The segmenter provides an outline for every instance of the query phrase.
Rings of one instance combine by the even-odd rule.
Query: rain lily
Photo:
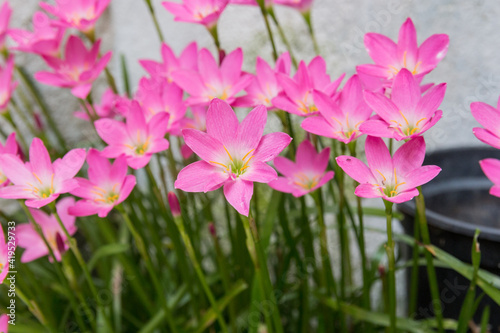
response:
[[[227,103],[215,98],[210,105],[207,114],[207,133],[192,129],[184,129],[182,132],[186,143],[202,160],[193,163],[181,170],[174,185],[178,189],[188,192],[206,192],[215,190],[223,186],[226,199],[240,214],[248,216],[249,212],[250,201],[253,194],[253,182],[267,183],[278,178],[276,171],[265,163],[275,158],[292,140],[287,134],[279,132],[262,136],[267,119],[267,109],[263,106],[259,106],[253,109],[240,124],[235,114]]]
[[[19,157],[11,154],[0,154],[0,164],[5,175],[14,185],[4,187],[0,189],[0,198],[9,199],[28,199],[25,203],[27,207],[39,208],[44,206],[57,199],[60,194],[69,192],[77,186],[77,182],[73,178],[81,168],[85,160],[86,153],[84,149],[74,149],[70,151],[62,158],[56,160],[52,163],[47,150],[42,140],[38,138],[34,138],[29,149],[29,155],[30,159],[29,163],[24,164]]]
[[[342,80],[345,74],[331,83],[330,77],[326,72],[326,63],[322,57],[316,56],[307,66],[302,60],[293,79],[282,73],[278,73],[278,81],[283,88],[284,94],[273,99],[272,104],[277,108],[301,116],[310,116],[318,113],[318,109],[313,100],[313,90],[321,91],[330,97],[334,95]]]
[[[14,132],[8,136],[6,140],[5,145],[0,144],[0,155],[3,154],[8,154],[17,155],[19,147],[16,141],[16,133]],[[4,187],[10,183],[8,179],[4,173],[2,171],[2,166],[0,163],[0,187]]]
[[[0,317],[0,332],[4,333],[8,333],[9,318],[7,314],[2,314]]]
[[[229,1],[230,0],[183,0],[182,4],[171,2],[162,2],[162,4],[165,8],[167,10],[175,16],[175,21],[181,21],[201,24],[205,26],[209,29],[211,29],[216,25],[219,18]]]
[[[443,59],[447,52],[449,41],[448,35],[444,34],[435,34],[427,39],[418,47],[417,42],[416,31],[412,21],[409,17],[400,28],[397,44],[387,37],[377,33],[366,33],[364,40],[365,46],[370,56],[376,64],[368,64],[357,66],[357,71],[380,78],[389,83],[399,72],[403,68],[405,68],[418,77],[419,83],[424,75],[433,70],[439,62]]]
[[[235,100],[235,95],[246,87],[252,81],[252,76],[241,71],[243,56],[242,50],[238,48],[226,56],[219,67],[212,54],[206,49],[202,49],[198,55],[198,71],[188,70],[179,70],[172,73],[175,83],[191,95],[186,101],[188,105],[208,105],[211,100],[215,98],[222,99],[231,105]]]
[[[14,67],[14,60],[13,56],[10,56],[7,61],[5,65],[0,69],[0,113],[5,112],[10,101],[13,92],[17,86],[17,82],[12,82],[12,79]]]
[[[407,69],[402,69],[395,78],[392,85],[392,93],[390,99],[384,94],[365,91],[365,97],[366,103],[377,113],[378,118],[369,120],[360,126],[361,132],[374,136],[392,138],[398,140],[408,139],[422,134],[434,125],[442,117],[442,111],[437,109],[443,100],[446,88],[446,83],[441,83],[431,88],[425,95],[421,96],[421,89],[417,80]]]
[[[362,134],[359,130],[360,125],[370,118],[372,111],[364,101],[362,85],[357,75],[353,75],[347,82],[335,101],[326,95],[320,92],[314,92],[314,100],[318,108],[320,115],[304,119],[301,126],[304,130],[317,135],[333,138],[342,142],[348,143],[356,139]]]
[[[35,221],[41,228],[44,236],[51,248],[57,261],[61,261],[62,254],[68,250],[67,238],[63,230],[54,215],[49,215],[41,210],[33,209],[29,209]],[[21,257],[21,263],[27,263],[49,254],[49,250],[40,235],[35,231],[34,226],[30,223],[16,225],[16,235],[18,246],[25,249]],[[75,223],[76,218],[68,213],[69,207],[73,206],[75,201],[71,196],[60,200],[56,205],[56,211],[70,235],[74,235],[77,230]]]
[[[279,156],[274,159],[274,165],[279,172],[285,176],[270,182],[269,186],[274,189],[281,192],[290,193],[295,197],[299,197],[311,192],[319,188],[332,179],[334,175],[333,171],[326,172],[330,151],[328,147],[317,153],[313,145],[307,139],[298,146],[296,156],[296,163],[284,157]]]
[[[48,3],[40,2],[40,7],[41,7],[50,14],[58,18],[58,21],[55,21],[54,24],[64,27],[70,28],[71,27],[75,28],[85,33],[89,32],[93,30],[96,22],[102,14],[109,4],[111,0],[56,0],[56,5],[49,5]]]
[[[492,158],[487,158],[479,161],[481,168],[486,176],[491,180],[494,184],[490,190],[490,194],[495,196],[500,197],[500,160]]]
[[[500,96],[496,108],[482,102],[475,102],[470,104],[472,115],[484,128],[477,127],[473,129],[474,135],[481,141],[495,148],[500,149],[500,135],[499,131],[500,119]]]
[[[151,158],[152,154],[168,149],[169,143],[164,137],[167,131],[169,115],[165,112],[159,113],[152,117],[150,121],[146,123],[145,114],[137,101],[133,101],[127,116],[125,124],[117,120],[107,118],[98,120],[94,123],[98,134],[108,145],[102,152],[103,156],[109,158],[116,158],[124,154],[128,164],[131,168],[136,169],[142,168],[148,164]]]
[[[169,120],[167,128],[167,132],[171,133],[175,135],[180,135],[181,125],[181,120],[183,119],[186,112],[186,106],[183,100],[183,91],[175,83],[170,83],[164,78],[154,78],[150,79],[146,78],[142,78],[139,83],[139,88],[135,96],[135,98],[139,103],[145,112],[146,121],[150,121],[153,116],[159,113],[165,113],[169,114]]]
[[[95,111],[94,117],[98,119],[102,118],[106,118],[125,117],[128,111],[131,102],[128,98],[114,93],[110,87],[102,94],[100,104],[93,104],[92,106],[88,103],[86,103],[88,111],[92,113]],[[79,118],[85,120],[90,120],[88,115],[86,111],[75,111],[74,115]]]
[[[313,1],[314,0],[274,0],[275,5],[276,4],[285,6],[297,9],[298,10],[302,13],[310,12]]]
[[[61,27],[54,27],[46,14],[42,12],[36,12],[33,16],[33,32],[20,29],[9,29],[9,35],[17,44],[17,46],[12,48],[24,52],[28,52],[47,56],[58,57],[60,46],[64,33],[65,29]]]
[[[247,96],[238,97],[233,106],[250,107],[254,107],[263,104],[270,110],[275,108],[271,101],[280,94],[283,90],[277,79],[276,74],[281,73],[288,76],[290,71],[291,58],[288,52],[281,54],[276,63],[274,71],[269,64],[261,58],[257,56],[256,70],[256,74],[253,78],[251,83],[246,88]]]
[[[97,59],[100,45],[100,41],[96,41],[90,50],[87,50],[82,40],[73,35],[68,38],[65,50],[65,60],[49,56],[43,56],[44,59],[55,72],[49,72],[43,71],[35,74],[35,78],[42,83],[55,86],[70,88],[73,95],[84,100],[91,90],[93,81],[95,81],[104,68],[105,68],[111,57],[111,52],[107,53],[99,59]]]
[[[417,187],[422,185],[433,179],[441,170],[438,166],[430,165],[426,166],[422,166],[425,155],[425,142],[423,137],[417,137],[412,139],[404,144],[391,156],[387,147],[381,138],[368,136],[366,140],[365,150],[368,167],[359,159],[349,156],[340,156],[335,159],[343,171],[360,184],[355,190],[355,194],[360,197],[369,198],[381,197],[385,200],[395,203],[401,203],[410,200],[419,194]]]
[[[166,78],[170,84],[173,81],[172,74],[175,71],[182,69],[197,71],[197,63],[198,51],[196,42],[192,42],[186,47],[178,57],[176,57],[172,49],[167,44],[163,43],[161,47],[162,63],[150,60],[139,60],[139,62],[146,71],[150,74],[152,78],[160,77]]]
[[[16,243],[14,242],[10,243],[6,241],[6,240],[1,224],[0,226],[0,284],[2,284],[8,274],[9,270],[9,247]],[[2,332],[1,329],[1,323],[0,326],[0,332]],[[12,247],[11,250],[13,251]]]
[[[12,10],[8,1],[4,1],[0,9],[0,49],[4,49],[5,47],[5,39],[9,29],[8,28],[12,11]]]
[[[102,156],[100,152],[91,148],[87,155],[87,162],[89,166],[88,173],[88,180],[83,178],[75,178],[78,183],[78,187],[71,191],[71,194],[84,199],[79,201],[73,206],[69,208],[69,214],[77,216],[87,216],[96,214],[100,217],[106,217],[113,207],[124,201],[129,195],[136,183],[136,179],[134,175],[127,175],[127,162],[125,156],[120,156],[112,163],[106,158]]]

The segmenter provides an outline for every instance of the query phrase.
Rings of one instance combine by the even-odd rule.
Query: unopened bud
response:
[[[41,118],[39,114],[35,112],[33,115],[34,117],[34,122],[36,126],[39,131],[43,131],[44,130],[44,126],[42,122]]]
[[[211,221],[208,225],[208,227],[209,231],[212,236],[212,237],[216,237],[217,236],[216,231],[215,224],[212,222]]]
[[[65,251],[66,250],[64,242],[59,232],[56,232],[56,236],[55,239],[58,252],[62,255]]]
[[[385,266],[384,265],[380,265],[378,266],[378,270],[380,277],[384,278],[383,277],[385,276],[386,272]]]
[[[167,196],[168,201],[171,211],[172,215],[175,217],[179,217],[181,214],[180,204],[178,199],[175,193],[173,192],[169,192]]]

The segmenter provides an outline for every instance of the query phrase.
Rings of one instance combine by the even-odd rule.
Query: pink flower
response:
[[[162,63],[150,60],[139,60],[139,62],[146,71],[150,74],[153,79],[158,77],[167,79],[169,83],[173,82],[172,73],[181,69],[197,71],[197,63],[198,51],[196,42],[192,42],[184,49],[178,58],[175,55],[172,49],[167,44],[163,43],[161,47]]]
[[[333,171],[326,172],[330,152],[330,148],[325,148],[318,154],[313,146],[307,139],[298,146],[295,163],[287,158],[279,156],[275,158],[274,163],[277,170],[284,176],[270,182],[269,186],[275,190],[287,193],[292,193],[292,196],[299,197],[316,190],[332,179],[334,175]]]
[[[277,108],[301,116],[310,116],[318,113],[318,109],[313,100],[313,90],[321,91],[330,97],[334,95],[342,80],[345,74],[331,83],[330,77],[326,72],[326,63],[322,57],[316,56],[307,66],[302,60],[293,79],[282,73],[278,73],[278,81],[282,86],[284,93],[280,96],[276,97],[272,100],[272,104]]]
[[[50,246],[57,261],[61,261],[62,254],[68,250],[67,238],[63,230],[60,226],[55,216],[46,214],[42,210],[30,209],[32,215],[37,224],[41,227],[43,234]],[[21,257],[21,263],[27,263],[49,254],[49,250],[43,240],[38,234],[31,223],[26,223],[17,226],[16,234],[17,242],[20,247],[25,249]],[[70,235],[74,235],[77,230],[75,223],[76,218],[68,213],[69,207],[73,206],[75,200],[71,196],[60,200],[56,205],[57,212]]]
[[[370,56],[376,64],[368,64],[357,66],[357,71],[363,73],[380,78],[388,83],[397,75],[402,68],[405,68],[415,75],[420,82],[424,75],[433,70],[439,62],[443,59],[447,52],[449,41],[448,35],[444,34],[435,34],[427,39],[418,47],[415,28],[412,21],[409,17],[402,26],[400,30],[397,44],[385,36],[377,33],[366,33],[364,40],[365,46]]]
[[[499,130],[500,122],[500,96],[496,108],[482,102],[475,102],[470,105],[472,114],[474,117],[484,128],[479,127],[475,127],[473,130],[474,135],[481,141],[495,148],[500,149],[500,134]]]
[[[127,97],[119,95],[114,93],[110,87],[102,94],[100,104],[93,104],[93,108],[89,103],[86,103],[88,110],[91,112],[95,111],[96,114],[94,116],[98,119],[103,118],[107,118],[124,117],[127,113],[130,106],[131,101]],[[74,112],[75,117],[85,120],[89,121],[90,120],[86,111],[82,110]]]
[[[283,90],[277,79],[277,73],[282,73],[288,76],[290,71],[291,59],[289,53],[287,52],[281,54],[276,63],[275,69],[271,68],[268,63],[261,58],[257,56],[256,75],[252,77],[252,82],[246,88],[247,96],[238,97],[233,106],[250,107],[254,107],[263,104],[270,110],[275,108],[271,101],[280,94]]]
[[[361,184],[355,189],[355,194],[360,197],[369,198],[381,197],[385,200],[395,203],[401,203],[410,200],[419,194],[417,187],[426,183],[433,179],[442,170],[437,166],[430,165],[426,166],[422,166],[425,154],[425,142],[423,137],[417,137],[412,139],[404,144],[391,156],[387,147],[381,138],[367,136],[365,147],[366,158],[368,162],[368,167],[359,159],[349,156],[340,156],[336,158],[338,165],[352,178]]]
[[[42,12],[36,12],[33,16],[33,32],[20,29],[10,29],[8,33],[11,38],[17,43],[17,46],[11,49],[54,57],[58,57],[59,53],[60,45],[61,44],[65,29],[61,27],[54,27],[46,14]]]
[[[127,162],[125,156],[120,156],[111,164],[109,160],[102,156],[100,152],[94,149],[90,149],[87,155],[87,162],[89,166],[88,173],[88,180],[83,178],[75,178],[78,182],[78,187],[71,191],[71,194],[84,199],[79,201],[73,206],[69,208],[69,214],[77,216],[87,216],[96,214],[100,217],[106,217],[113,207],[124,201],[129,195],[136,183],[136,179],[134,175],[127,175]]]
[[[19,147],[16,141],[16,133],[14,132],[7,137],[5,144],[5,146],[0,143],[0,155],[3,154],[8,154],[17,155],[18,153]],[[7,177],[2,171],[2,166],[0,163],[0,187],[2,187],[6,186],[10,183],[8,178]]]
[[[4,49],[5,47],[5,42],[6,36],[8,33],[8,28],[12,11],[12,10],[8,1],[4,1],[0,9],[0,49]]]
[[[85,33],[93,30],[96,22],[112,0],[56,0],[56,4],[55,6],[42,2],[38,3],[41,7],[50,14],[57,17],[60,20],[53,23],[66,28],[73,27]]]
[[[184,117],[182,121],[182,129],[186,128],[195,129],[205,132],[206,130],[206,116],[207,106],[193,106],[189,109],[191,110],[192,118],[188,117]],[[182,144],[181,149],[181,153],[184,159],[188,159],[192,155],[193,151],[186,144]]]
[[[4,333],[8,333],[8,326],[9,318],[7,314],[2,314],[0,317],[0,332]]]
[[[44,206],[58,198],[60,194],[69,192],[77,186],[77,182],[73,178],[81,168],[84,162],[86,153],[84,149],[74,149],[70,151],[62,158],[56,160],[52,163],[47,150],[42,140],[38,138],[34,138],[31,144],[29,151],[30,162],[24,164],[19,157],[11,154],[0,154],[0,164],[5,175],[14,185],[0,188],[0,198],[11,199],[28,199],[25,203],[27,207],[39,208]]]
[[[168,149],[169,143],[164,137],[167,131],[168,121],[169,116],[166,112],[159,113],[146,122],[145,115],[139,104],[134,100],[127,115],[125,123],[112,119],[107,118],[98,120],[94,123],[98,134],[108,145],[102,152],[102,156],[109,158],[116,158],[122,155],[125,155],[128,165],[135,170],[146,166],[151,158],[152,154]]]
[[[298,10],[302,13],[310,12],[313,1],[314,0],[274,0],[275,5],[276,4],[285,6],[297,9]]]
[[[166,9],[175,16],[175,21],[181,21],[201,24],[205,26],[209,29],[211,29],[216,25],[219,18],[229,1],[230,0],[183,0],[182,4],[175,3],[166,1],[161,3]]]
[[[183,100],[183,91],[175,83],[170,83],[164,78],[157,77],[152,79],[142,78],[139,83],[139,88],[135,96],[135,98],[139,103],[145,112],[146,121],[150,121],[152,117],[159,113],[167,113],[169,116],[169,120],[167,128],[167,132],[171,133],[174,135],[180,135],[180,132],[182,124],[181,122],[186,112],[186,106]]]
[[[443,100],[446,88],[446,83],[442,83],[431,88],[425,95],[421,96],[421,89],[417,80],[408,70],[402,69],[396,76],[392,85],[392,93],[390,99],[384,94],[365,91],[365,99],[367,104],[377,113],[378,117],[367,121],[361,125],[360,130],[368,135],[393,138],[397,140],[409,139],[422,134],[434,125],[442,117],[442,111],[437,109]]]
[[[242,50],[238,48],[226,56],[219,67],[216,61],[210,52],[206,49],[202,49],[198,55],[198,71],[188,70],[179,70],[172,73],[175,83],[191,95],[186,101],[188,105],[208,105],[212,99],[217,98],[224,100],[231,105],[235,100],[235,95],[246,87],[252,81],[252,76],[241,71],[243,56]]]
[[[9,57],[6,63],[0,70],[0,113],[5,112],[10,101],[13,92],[17,86],[17,82],[12,82],[12,79],[14,67],[14,60],[13,56],[9,56]]]
[[[479,161],[481,168],[488,179],[490,179],[494,184],[490,190],[490,194],[494,196],[500,197],[500,160],[492,158],[487,158]]]
[[[259,106],[252,110],[240,124],[235,114],[227,103],[216,98],[211,103],[207,112],[207,133],[192,129],[186,129],[182,131],[186,143],[202,160],[193,163],[181,170],[174,185],[178,189],[188,192],[206,192],[215,190],[223,186],[226,199],[240,214],[248,216],[250,202],[253,192],[253,182],[267,183],[277,178],[277,172],[265,163],[275,158],[292,140],[287,134],[279,132],[262,136],[267,119],[267,109],[263,106]]]
[[[91,90],[93,81],[95,81],[110,60],[112,53],[108,52],[98,60],[97,58],[99,53],[100,41],[97,41],[90,50],[87,50],[82,40],[76,36],[72,35],[67,42],[65,52],[65,60],[49,56],[42,56],[47,63],[55,72],[49,72],[43,71],[35,74],[35,78],[42,83],[50,85],[68,88],[72,88],[71,93],[78,98],[85,99]]]
[[[348,143],[356,139],[362,134],[359,130],[359,126],[367,120],[371,116],[372,111],[364,101],[362,85],[357,75],[354,75],[348,80],[343,89],[335,100],[320,92],[314,92],[313,96],[320,114],[319,116],[305,118],[301,125],[304,130],[317,135],[333,138],[342,142]]]
[[[14,242],[10,243],[6,241],[6,240],[1,224],[0,226],[0,284],[2,284],[8,274],[9,270],[9,247],[16,243]],[[4,332],[1,329],[2,327],[0,321],[0,332]],[[15,250],[11,248],[11,252]]]

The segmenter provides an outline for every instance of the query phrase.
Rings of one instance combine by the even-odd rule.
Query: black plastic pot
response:
[[[423,186],[422,190],[425,198],[427,216],[432,244],[444,250],[462,261],[470,263],[472,239],[476,228],[481,230],[479,238],[481,253],[481,268],[500,276],[500,198],[491,196],[488,192],[492,184],[484,175],[479,165],[479,160],[490,157],[500,158],[500,150],[480,148],[469,148],[441,151],[430,154],[426,157],[424,165],[439,165],[442,169],[441,173],[431,182]],[[470,281],[450,269],[436,268],[444,318],[458,319],[461,307]],[[419,287],[416,318],[426,318],[434,316],[432,302],[428,285],[426,267],[422,267],[419,272]],[[486,295],[482,300],[474,319],[476,323],[480,322],[482,312],[486,304],[490,306],[490,318],[491,332],[500,332],[500,307]],[[398,209],[405,214],[402,223],[406,233],[413,235],[415,210],[415,203],[412,201],[404,204],[398,205]],[[410,248],[407,253],[409,259],[412,253]],[[408,272],[408,283],[411,273],[409,268]]]

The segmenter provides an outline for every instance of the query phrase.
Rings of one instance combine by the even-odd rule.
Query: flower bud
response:
[[[167,196],[168,201],[171,211],[172,215],[175,217],[179,217],[181,214],[180,206],[179,201],[175,193],[173,192],[169,192]]]

